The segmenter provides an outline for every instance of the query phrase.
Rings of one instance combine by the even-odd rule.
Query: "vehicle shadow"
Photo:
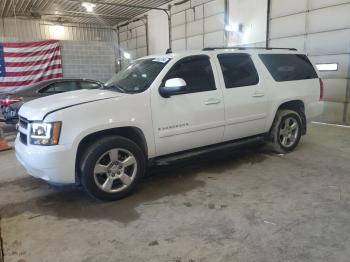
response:
[[[0,184],[0,192],[11,190],[15,187],[17,192],[20,191],[28,195],[37,195],[16,203],[10,202],[0,206],[0,213],[3,218],[13,217],[28,212],[32,214],[32,218],[49,215],[59,218],[91,219],[95,220],[100,219],[118,221],[124,223],[128,223],[136,220],[141,216],[137,211],[137,207],[141,205],[164,204],[176,195],[184,194],[205,186],[209,178],[216,177],[220,180],[220,174],[228,170],[233,171],[243,164],[256,164],[262,162],[268,157],[260,152],[265,149],[259,148],[249,148],[239,151],[221,151],[173,163],[168,165],[151,167],[147,171],[146,176],[136,191],[130,196],[116,202],[103,202],[92,199],[86,193],[81,190],[73,189],[58,189],[50,187],[44,182],[30,177]]]

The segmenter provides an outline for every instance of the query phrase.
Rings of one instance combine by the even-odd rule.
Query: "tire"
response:
[[[300,115],[296,111],[290,110],[277,110],[276,116],[269,134],[269,143],[273,151],[283,154],[291,152],[297,147],[300,141],[302,132],[302,123]]]
[[[83,152],[83,156],[80,165],[81,182],[83,187],[88,194],[94,198],[105,201],[114,201],[128,196],[135,188],[145,172],[146,162],[145,155],[138,145],[132,141],[126,138],[118,136],[109,136],[101,139],[92,144]]]

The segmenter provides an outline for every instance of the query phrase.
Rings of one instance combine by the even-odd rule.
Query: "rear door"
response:
[[[152,90],[152,109],[157,155],[164,155],[217,143],[222,141],[225,123],[224,118],[224,107],[222,91],[219,85],[218,73],[213,65],[210,57],[206,55],[196,55],[181,59],[175,63],[165,76],[161,84],[163,86],[168,79],[177,78],[181,78],[185,80],[187,84],[185,93],[171,96],[170,98],[163,98],[159,93],[158,87]]]
[[[259,76],[257,69],[250,54],[242,53],[224,53],[217,55],[218,66],[221,73],[220,75],[225,102],[225,114],[226,126],[224,136],[224,141],[232,140],[264,133],[267,114],[267,100],[266,91],[263,78]]]

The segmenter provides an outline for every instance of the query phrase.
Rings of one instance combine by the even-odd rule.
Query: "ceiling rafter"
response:
[[[66,11],[60,16],[65,16],[67,21],[68,20],[73,23],[91,23],[91,21],[98,21],[102,24],[108,23],[109,26],[114,26],[122,22],[127,21],[148,11],[153,9],[163,11],[168,11],[166,7],[170,0],[153,0],[149,1],[135,0],[85,0],[87,1],[95,3],[96,5],[93,13],[87,13],[85,9],[81,6],[82,0],[0,0],[0,17],[14,17],[14,13],[19,16],[29,16],[25,18],[36,18],[32,15],[33,11],[50,14],[51,18],[56,20],[55,11]],[[14,1],[15,6],[15,10],[13,10],[12,1]],[[72,15],[74,13],[77,15]]]

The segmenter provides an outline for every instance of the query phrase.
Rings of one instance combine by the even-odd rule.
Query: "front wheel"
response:
[[[290,110],[279,110],[277,113],[272,127],[269,136],[272,149],[278,153],[287,153],[292,151],[296,148],[300,141],[302,130],[302,122],[300,116],[296,111]]]
[[[80,165],[81,173],[81,181],[84,188],[91,196],[100,200],[111,201],[120,199],[131,193],[136,186],[143,175],[145,170],[145,157],[139,146],[132,141],[123,137],[106,137],[94,143],[86,149]]]

